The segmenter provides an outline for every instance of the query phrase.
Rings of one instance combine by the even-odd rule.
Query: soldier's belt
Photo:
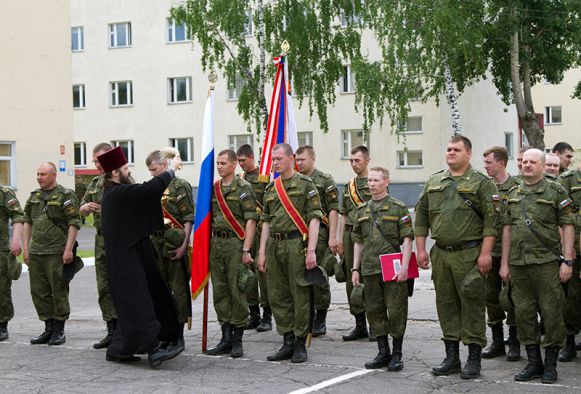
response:
[[[216,230],[212,229],[212,236],[225,239],[236,237],[237,239],[238,237],[233,231],[225,230]]]
[[[300,231],[296,230],[286,233],[272,233],[271,232],[270,237],[278,241],[288,240],[302,238],[302,235]]]
[[[481,245],[482,241],[480,240],[472,240],[474,241],[469,241],[461,245],[448,246],[444,246],[440,244],[436,243],[436,244],[439,248],[444,250],[447,252],[452,252],[465,250],[475,248]]]

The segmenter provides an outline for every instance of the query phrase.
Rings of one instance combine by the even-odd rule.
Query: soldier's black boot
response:
[[[31,339],[30,342],[32,344],[45,344],[49,342],[51,338],[52,334],[53,326],[53,319],[47,319],[45,322],[45,329],[43,333],[36,337]]]
[[[439,376],[444,376],[452,374],[461,372],[461,363],[459,357],[459,342],[446,340],[444,341],[445,345],[446,357],[440,365],[432,368],[432,374]]]
[[[313,324],[313,337],[318,337],[326,334],[326,322],[327,310],[325,309],[317,309],[316,312]]]
[[[404,365],[402,358],[402,353],[403,337],[398,338],[393,338],[393,348],[392,357],[388,365],[387,370],[391,372],[397,372],[402,370]]]
[[[271,308],[267,306],[263,308],[263,312],[262,319],[260,323],[256,329],[256,331],[261,332],[271,331],[272,329],[272,313]]]
[[[247,324],[244,329],[247,330],[256,329],[259,325],[261,322],[260,312],[260,308],[259,305],[252,305],[254,306],[249,306],[249,319]]]
[[[520,350],[520,343],[517,337],[517,326],[509,326],[508,348],[508,352],[505,360],[512,362],[519,361],[521,357]]]
[[[231,352],[232,348],[232,328],[230,324],[227,323],[221,326],[222,333],[222,337],[219,343],[213,348],[207,350],[204,354],[211,355],[218,355],[227,354]]]
[[[49,346],[56,346],[64,344],[66,342],[66,338],[64,330],[65,325],[65,321],[53,320],[53,328],[51,337],[48,343]]]
[[[572,361],[572,359],[576,357],[577,354],[575,340],[575,336],[573,335],[567,335],[567,339],[565,345],[559,354],[558,359],[559,362],[568,362]]]
[[[95,349],[100,349],[107,348],[109,345],[111,341],[116,325],[116,319],[112,319],[112,320],[106,322],[107,329],[107,333],[105,337],[93,345],[94,350]]]
[[[8,340],[9,336],[8,330],[7,327],[7,322],[0,322],[0,342]]]
[[[232,340],[232,349],[229,355],[233,358],[239,358],[243,356],[243,352],[242,339],[244,331],[244,328],[240,327],[237,327],[233,329]]]
[[[266,357],[268,361],[278,361],[290,359],[292,358],[294,351],[295,341],[295,337],[293,332],[288,332],[284,334],[284,339],[283,346],[275,353]]]
[[[392,358],[391,354],[387,335],[376,336],[379,351],[375,358],[369,362],[365,363],[365,369],[377,369],[388,365]]]
[[[363,338],[368,338],[369,334],[367,329],[366,316],[364,312],[355,316],[356,322],[355,328],[347,335],[342,336],[343,341],[352,341]]]
[[[297,337],[295,341],[293,355],[292,353],[291,362],[294,363],[301,363],[307,361],[306,339],[308,339],[305,337]]]
[[[475,344],[469,344],[468,347],[469,353],[466,364],[462,370],[460,377],[463,379],[475,379],[480,376],[481,364],[481,360],[482,346]],[[501,335],[501,341],[503,338]]]
[[[557,371],[556,369],[559,352],[559,346],[550,346],[545,349],[545,359],[544,370],[541,382],[546,384],[550,384],[556,382],[558,377]],[[574,346],[574,339],[573,344]]]
[[[507,354],[506,353],[504,342],[504,337],[502,322],[497,324],[496,324],[491,327],[492,335],[492,342],[489,347],[482,352],[482,358],[492,358],[500,356]]]
[[[514,376],[515,381],[529,381],[535,379],[541,378],[543,376],[544,368],[540,349],[540,345],[526,345],[525,348],[526,349],[528,362],[524,369],[521,372]]]

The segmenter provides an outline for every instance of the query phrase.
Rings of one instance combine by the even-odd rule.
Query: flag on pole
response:
[[[287,143],[292,147],[294,152],[298,147],[298,140],[294,110],[288,75],[288,68],[286,56],[282,55],[273,59],[277,69],[269,113],[265,138],[261,155],[261,159],[259,171],[259,179],[263,182],[269,182],[271,178],[271,170],[272,164],[271,157],[272,149],[276,144],[283,143]]]
[[[196,210],[194,224],[194,230],[191,277],[192,299],[196,299],[207,283],[210,275],[209,270],[210,243],[211,233],[212,209],[212,193],[214,174],[214,152],[213,139],[214,117],[214,91],[212,88],[209,92],[205,107],[203,129],[201,167],[196,206]]]

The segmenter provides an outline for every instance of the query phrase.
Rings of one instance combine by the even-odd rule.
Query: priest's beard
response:
[[[120,173],[119,176],[119,183],[122,184],[134,184],[135,182],[131,176],[130,175],[126,175],[122,173]]]

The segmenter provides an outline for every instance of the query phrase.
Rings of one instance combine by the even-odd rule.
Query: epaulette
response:
[[[546,179],[551,181],[555,181],[557,180],[557,176],[554,175],[549,173],[545,173],[543,174],[545,178]]]
[[[91,182],[93,183],[94,182],[98,182],[100,178],[102,175],[98,175],[94,177],[93,177]]]
[[[565,189],[561,184],[557,182],[552,180],[548,180],[548,182],[551,186],[554,189],[560,192],[567,193]]]
[[[235,178],[237,183],[239,186],[243,186],[247,185],[251,187],[252,187],[251,183],[248,181],[239,177],[238,177],[236,178]]]
[[[507,193],[509,194],[514,190],[519,189],[521,187],[522,183],[518,182],[520,183],[517,183],[510,188]]]
[[[57,186],[62,193],[66,195],[73,193],[75,192],[71,189],[65,187],[59,184],[58,186]]]
[[[430,175],[433,176],[431,175],[436,175],[444,172],[446,170],[442,169],[442,170],[436,172]]]
[[[357,210],[361,210],[366,208],[367,206],[368,208],[369,202],[372,200],[367,200],[369,201],[366,201],[362,204],[361,205],[356,207]]]
[[[322,177],[326,179],[332,179],[332,175],[329,174],[321,171],[319,171]]]
[[[297,172],[297,174],[299,177],[300,178],[307,181],[312,182],[312,179],[311,178],[307,176]]]
[[[484,177],[484,178],[489,180],[492,179],[489,175],[485,173],[480,170],[475,170],[476,173]]]
[[[272,181],[270,181],[265,188],[265,192],[270,189],[274,186],[274,182]]]
[[[391,198],[391,202],[394,204],[407,209],[407,205],[401,201],[396,198],[390,196]]]
[[[8,186],[0,186],[0,190],[5,193],[8,193],[13,192],[13,189]]]
[[[42,189],[40,188],[38,188],[34,190],[30,193],[32,194],[41,193]]]
[[[562,178],[566,178],[574,175],[575,171],[573,170],[568,170],[564,172],[558,177]]]

